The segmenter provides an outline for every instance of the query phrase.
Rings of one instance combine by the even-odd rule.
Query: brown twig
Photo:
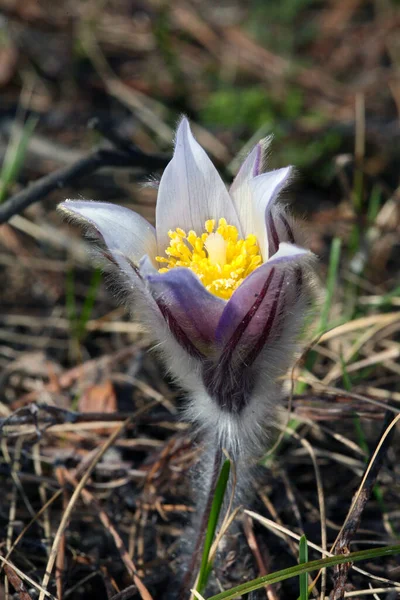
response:
[[[127,600],[132,597],[137,593],[137,589],[135,585],[132,585],[127,588],[116,594],[109,599],[112,600]]]
[[[260,550],[254,531],[253,526],[253,522],[248,515],[245,514],[244,517],[243,524],[244,532],[246,536],[248,544],[251,550],[256,561],[259,572],[259,576],[263,576],[268,574],[268,570],[264,562],[264,558]],[[278,600],[279,597],[274,589],[272,585],[266,585],[265,588],[266,595],[268,600]]]
[[[84,489],[94,469],[105,453],[123,431],[140,415],[159,402],[155,401],[140,408],[121,424],[115,432],[111,435],[103,446],[97,452],[77,486],[72,496],[64,513],[55,536],[43,579],[39,600],[44,600],[44,597],[49,594],[47,590],[51,574],[56,558],[62,536],[66,528],[73,509],[80,495]],[[143,600],[153,600],[147,589],[137,576],[134,577],[135,583]],[[63,492],[59,490],[55,496],[59,495]],[[46,508],[43,506],[40,512]]]
[[[57,598],[60,600],[62,600],[63,596],[63,577],[65,565],[65,554],[66,538],[65,531],[62,535],[59,548],[57,555],[56,561],[55,574],[56,580]],[[64,512],[67,508],[68,504],[68,497],[67,492],[65,488],[65,482],[64,469],[61,467],[56,467],[55,472],[56,477],[58,481],[63,492],[62,496],[63,510]]]
[[[20,600],[32,600],[32,599],[25,587],[24,583],[11,566],[7,564],[4,564],[3,568],[8,579],[15,591],[18,595]]]
[[[152,155],[146,154],[135,148],[132,143],[129,148],[116,149],[99,148],[69,166],[63,167],[41,178],[25,189],[10,198],[0,206],[0,224],[5,223],[14,215],[20,213],[29,206],[47,196],[51,191],[65,187],[66,185],[94,172],[103,167],[139,167],[148,171],[164,168],[169,161],[169,157],[164,155]]]
[[[97,511],[101,521],[106,530],[110,533],[121,556],[121,558],[128,572],[135,583],[133,587],[137,590],[140,589],[143,594],[144,585],[141,583],[137,574],[137,568],[130,557],[121,537],[105,511],[101,507],[101,506],[93,494],[86,489],[82,489],[81,493],[83,499],[86,504],[94,507]],[[66,469],[62,469],[64,477],[77,489],[78,482],[74,476],[69,473]],[[143,598],[151,599],[150,595],[142,595]]]
[[[42,588],[39,584],[26,574],[19,569],[13,564],[8,561],[0,552],[0,562],[3,569],[6,566],[10,567],[20,579],[25,581],[29,583],[34,589],[39,591],[43,593],[45,597],[50,598],[50,600],[57,600],[52,594]],[[25,599],[28,600],[28,598]]]
[[[96,465],[108,449],[115,441],[129,423],[133,421],[135,414],[128,419],[112,434],[104,445],[100,449],[89,467],[83,476],[71,497],[67,509],[64,513],[55,536],[42,584],[42,589],[38,600],[44,600],[45,592],[47,588],[58,551],[61,538],[66,528],[73,509],[78,499],[89,479]],[[135,582],[143,600],[151,600],[151,596],[144,585],[136,575]]]

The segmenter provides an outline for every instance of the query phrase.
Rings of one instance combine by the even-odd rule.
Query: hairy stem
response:
[[[201,554],[201,550],[203,546],[208,523],[214,496],[216,486],[221,468],[222,458],[222,447],[217,443],[214,457],[214,461],[210,483],[205,506],[201,520],[197,541],[188,566],[187,571],[182,583],[178,597],[178,600],[184,600],[186,597],[187,591],[193,583],[194,577],[199,565]]]

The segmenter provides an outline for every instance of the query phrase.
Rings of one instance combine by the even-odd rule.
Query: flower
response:
[[[291,167],[263,172],[268,139],[259,142],[247,157],[228,191],[208,156],[192,135],[187,119],[183,117],[177,130],[174,155],[160,179],[156,209],[156,228],[152,227],[144,218],[126,208],[106,203],[68,200],[61,205],[62,211],[86,225],[103,243],[103,255],[116,267],[128,290],[134,293],[135,303],[162,350],[169,370],[192,396],[187,411],[189,418],[217,436],[221,444],[234,454],[260,446],[275,418],[277,404],[281,395],[281,384],[278,379],[290,365],[309,300],[313,255],[301,246],[302,233],[277,198],[291,179]]]

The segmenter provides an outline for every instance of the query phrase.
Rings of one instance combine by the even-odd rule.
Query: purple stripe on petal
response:
[[[206,360],[203,366],[203,382],[210,396],[218,405],[220,409],[239,415],[249,403],[257,376],[257,371],[252,365],[266,344],[280,336],[285,316],[285,309],[292,311],[298,297],[294,279],[300,263],[311,259],[311,253],[293,245],[281,243],[278,250],[272,259],[255,270],[234,293],[225,308],[219,321],[216,333],[216,339],[221,351],[220,358],[217,362]],[[288,289],[288,277],[294,285]]]
[[[260,143],[258,143],[256,147],[256,154],[253,169],[253,178],[261,173],[262,151],[262,147]]]
[[[275,290],[273,303],[270,310],[268,317],[260,336],[246,357],[243,362],[247,367],[251,366],[269,339],[273,331],[276,330],[276,322],[279,300],[281,296],[285,276],[284,272]],[[284,310],[283,306],[281,310]]]
[[[163,311],[167,309],[170,323],[174,320],[190,342],[203,353],[211,353],[213,349],[215,340],[215,331],[219,320],[225,306],[225,301],[213,295],[207,291],[199,279],[190,269],[180,267],[174,268],[164,273],[159,273],[155,270],[149,270],[147,265],[144,261],[141,265],[141,273],[147,281],[151,293]],[[177,341],[182,341],[178,334]],[[175,335],[176,327],[175,331],[171,329]]]
[[[256,299],[255,301],[244,317],[240,322],[225,346],[219,361],[219,366],[222,367],[231,357],[246,329],[255,315],[268,292],[274,276],[274,268],[272,268],[259,294],[256,294]]]
[[[274,276],[277,269],[284,270],[283,266],[274,265],[272,260],[270,265],[263,265],[254,272],[260,271],[257,277],[249,278],[238,289],[230,300],[218,325],[217,336],[223,346],[221,366],[224,360],[231,360],[240,364],[245,356],[249,354],[259,338],[271,313],[274,309],[275,296],[279,293],[279,285],[280,277]]]
[[[226,344],[217,363],[209,364],[205,363],[203,374],[203,381],[210,395],[218,404],[221,410],[224,410],[238,414],[245,408],[251,396],[251,392],[254,384],[254,375],[247,368],[246,361],[242,361],[238,364],[233,364],[232,357],[244,333],[259,309],[268,292],[274,277],[274,268],[272,268],[259,294],[256,295],[256,299],[244,317],[239,323],[228,342]]]
[[[266,138],[258,143],[251,151],[245,159],[232,183],[229,192],[232,198],[241,224],[243,236],[245,237],[250,234],[254,234],[253,225],[253,216],[251,208],[252,202],[252,192],[250,186],[250,182],[254,177],[259,175],[262,171],[264,159],[268,146],[270,142],[270,138]]]
[[[269,280],[271,269],[287,270],[291,271],[297,267],[301,261],[311,258],[311,253],[296,246],[285,243],[281,243],[278,250],[270,260],[259,267],[251,274],[245,280],[234,293],[226,305],[219,322],[216,332],[216,340],[222,347],[226,346],[236,330],[254,305],[258,308],[253,314],[238,342],[238,348],[249,350],[249,346],[257,339],[266,322],[273,303],[275,291],[278,284],[278,279]],[[258,304],[260,294],[263,300]],[[268,280],[267,292],[263,292],[266,288]]]
[[[268,232],[272,238],[269,241],[269,255],[272,256],[277,251],[280,242],[278,234],[276,229],[274,220],[272,212],[268,212],[267,223]]]
[[[253,223],[253,229],[252,233],[257,237],[261,253],[265,262],[272,255],[269,251],[268,229],[269,225],[268,216],[280,193],[290,180],[291,168],[287,167],[262,174],[250,180],[249,185],[251,192],[251,196]]]
[[[285,227],[286,233],[287,231],[288,240],[290,243],[295,244],[295,240],[292,229],[290,226],[290,225],[286,218],[282,213],[280,216],[280,217]]]
[[[205,355],[197,349],[187,336],[185,332],[181,327],[167,306],[160,300],[155,300],[159,308],[161,313],[165,320],[171,332],[180,345],[193,357],[199,359],[204,359]]]

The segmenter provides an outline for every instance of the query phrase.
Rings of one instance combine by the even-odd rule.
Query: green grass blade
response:
[[[307,540],[305,534],[300,538],[299,545],[299,564],[304,564],[308,562],[308,549]],[[299,575],[300,596],[300,600],[308,600],[308,573],[303,573]]]
[[[370,195],[368,206],[367,219],[369,225],[374,225],[377,216],[379,212],[382,198],[382,192],[380,187],[376,183],[372,189]]]
[[[86,326],[87,323],[90,318],[95,302],[98,290],[102,277],[101,269],[96,269],[93,273],[90,283],[88,292],[85,299],[79,319],[77,325],[77,336],[79,341],[81,341],[85,334]]]
[[[398,298],[400,295],[400,286],[397,286],[395,289],[382,296],[381,302],[376,306],[378,307],[385,308],[385,306],[390,306],[391,300],[394,298]]]
[[[29,140],[33,133],[38,121],[37,117],[30,117],[24,125],[22,132],[12,133],[8,144],[6,153],[1,170],[0,177],[0,203],[2,203],[6,198],[9,187],[15,182],[23,165]]]
[[[339,555],[322,559],[315,560],[302,565],[298,565],[269,574],[245,583],[208,598],[206,600],[232,600],[237,597],[261,588],[267,585],[274,584],[292,577],[297,577],[302,574],[333,566],[339,564],[350,562],[358,562],[364,560],[393,555],[400,554],[400,544],[388,546],[380,548],[374,548],[343,555]]]
[[[329,314],[333,299],[337,277],[338,270],[341,250],[341,242],[340,238],[333,238],[330,254],[329,264],[326,287],[327,289],[325,302],[321,312],[320,327],[320,331],[322,332],[326,331],[328,323]]]
[[[226,460],[223,465],[216,486],[207,527],[199,575],[197,589],[200,594],[206,585],[212,566],[208,560],[210,550],[213,542],[218,521],[226,490],[230,472],[231,465],[229,460]]]
[[[93,274],[90,282],[88,292],[85,298],[80,315],[78,313],[76,304],[75,283],[75,277],[74,272],[72,269],[67,272],[66,283],[66,310],[68,318],[70,322],[70,331],[77,343],[81,342],[84,337],[87,323],[90,318],[95,302],[98,289],[102,277],[101,269],[96,269]]]
[[[370,451],[368,446],[367,439],[364,432],[361,421],[358,415],[354,413],[353,418],[353,422],[358,444],[360,448],[364,451],[365,455],[365,462],[368,462],[368,458]]]
[[[72,268],[67,271],[66,277],[65,288],[65,303],[67,316],[70,322],[70,328],[71,332],[75,337],[76,333],[77,313],[75,297],[75,288],[74,275],[74,271]]]
[[[328,323],[329,315],[333,299],[337,277],[341,250],[341,240],[338,238],[334,238],[332,242],[329,262],[326,286],[326,295],[324,304],[321,311],[320,321],[316,331],[316,334],[324,333],[328,327]],[[312,350],[307,355],[305,366],[308,371],[312,371],[318,355]],[[296,394],[304,393],[307,388],[307,384],[304,382],[298,382],[295,389]]]

